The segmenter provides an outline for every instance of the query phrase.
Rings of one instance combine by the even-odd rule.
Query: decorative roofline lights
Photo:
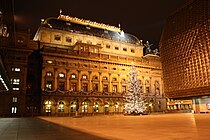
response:
[[[89,20],[82,19],[76,18],[78,17],[73,17],[67,16],[60,14],[58,18],[58,19],[72,22],[73,23],[81,24],[83,25],[87,25],[93,27],[104,29],[116,32],[121,32],[121,29],[117,27],[101,23],[94,22]]]

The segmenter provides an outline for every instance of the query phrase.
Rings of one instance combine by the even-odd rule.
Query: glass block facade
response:
[[[160,44],[161,59],[162,63],[163,71],[164,91],[169,98],[177,98],[199,96],[206,95],[210,95],[210,31],[210,0],[192,0],[183,7],[179,9],[170,16],[167,20],[161,37]]]

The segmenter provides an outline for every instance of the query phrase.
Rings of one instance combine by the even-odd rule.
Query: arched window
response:
[[[113,81],[117,81],[117,78],[115,77],[112,78]]]
[[[44,105],[45,103],[45,112],[51,112],[52,103],[49,99],[48,101],[45,101]]]
[[[76,74],[71,74],[71,79],[76,79]]]
[[[109,111],[109,102],[105,102],[104,107],[105,114],[106,113],[110,112]]]
[[[74,100],[72,103],[71,101],[70,108],[70,112],[76,112],[76,102]]]
[[[46,75],[48,77],[52,77],[52,72],[47,72]]]
[[[150,93],[150,84],[149,80],[146,80],[145,83],[146,89],[146,93]]]
[[[108,80],[108,77],[105,76],[101,79],[105,81]]]
[[[87,113],[88,111],[88,103],[89,102],[85,101],[83,102],[82,103],[82,112]]]
[[[93,80],[98,80],[98,76],[94,75],[96,76],[93,76]]]
[[[160,86],[159,81],[155,81],[155,85],[154,83],[155,89],[155,93],[156,95],[160,95]]]
[[[122,82],[125,83],[126,81],[125,77],[124,79],[123,77]]]
[[[64,78],[65,76],[65,74],[63,73],[59,73],[59,78]]]
[[[141,93],[143,93],[143,85],[141,80],[139,80],[140,90]]]
[[[89,79],[88,78],[87,75],[82,75],[82,79],[85,80]]]
[[[63,101],[60,101],[58,105],[58,112],[64,112],[64,106],[65,106]]]
[[[119,104],[120,103],[116,102],[114,107],[114,111],[117,112],[119,112]]]
[[[94,111],[95,112],[99,112],[99,103],[98,102],[94,102],[94,107],[93,105]]]

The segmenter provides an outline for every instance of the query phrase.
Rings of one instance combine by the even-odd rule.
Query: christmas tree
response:
[[[146,109],[147,103],[145,102],[145,98],[142,92],[141,88],[142,86],[137,77],[138,76],[136,70],[135,72],[135,68],[133,64],[132,64],[130,72],[129,91],[125,96],[125,106],[124,110],[126,114],[130,114],[134,113],[136,114],[143,113]]]

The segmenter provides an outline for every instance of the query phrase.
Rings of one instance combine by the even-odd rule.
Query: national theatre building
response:
[[[170,16],[168,18],[164,29],[162,35],[160,42],[160,47],[161,59],[163,70],[164,91],[167,96],[172,99],[176,99],[183,100],[183,99],[192,100],[193,108],[195,112],[209,112],[210,108],[210,60],[210,0],[192,0],[183,7],[179,9]],[[185,101],[179,102],[179,101],[175,104],[171,104],[168,109],[179,109],[183,106],[185,106],[181,104]]]
[[[8,72],[8,76],[11,80],[11,87],[9,91],[0,92],[2,98],[3,96],[9,104],[4,110],[4,115],[12,114],[23,115],[41,115],[64,116],[73,116],[76,112],[82,115],[107,114],[118,114],[123,113],[124,103],[124,97],[129,89],[129,75],[132,64],[135,66],[141,85],[141,90],[146,96],[149,104],[148,111],[166,111],[166,99],[163,91],[162,76],[160,58],[156,52],[151,52],[144,55],[143,52],[144,44],[136,37],[130,34],[124,33],[120,28],[74,17],[67,16],[60,14],[58,18],[48,18],[42,21],[40,26],[35,35],[33,40],[28,41],[20,36],[15,38],[19,40],[16,45],[11,46],[8,42],[0,46],[2,52],[7,52],[10,57],[13,53],[13,57],[3,58],[6,68]],[[24,59],[19,60],[18,56],[24,57]],[[4,40],[8,37],[0,37]],[[10,111],[13,106],[13,112]],[[146,46],[150,46],[147,42]]]

